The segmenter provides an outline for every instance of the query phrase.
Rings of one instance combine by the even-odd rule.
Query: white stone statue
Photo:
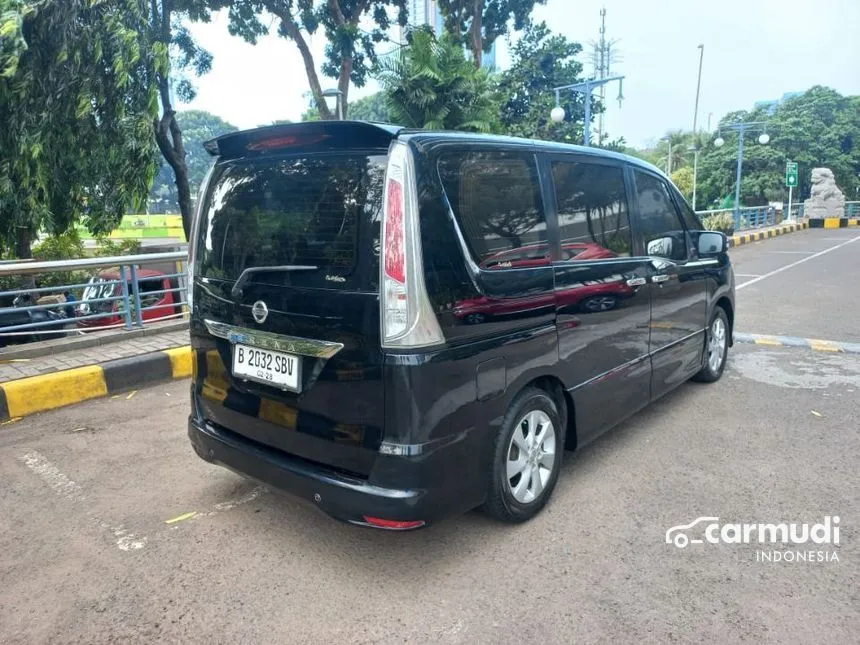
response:
[[[844,209],[845,199],[841,190],[837,187],[833,172],[828,168],[814,168],[811,173],[811,197],[805,201],[804,210],[805,217],[812,218],[844,218]]]

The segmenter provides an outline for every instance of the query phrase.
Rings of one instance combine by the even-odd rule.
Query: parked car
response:
[[[33,306],[56,304],[66,300],[60,300],[58,296],[45,296],[38,298],[28,293],[19,295],[14,299],[11,307],[0,307],[0,348],[12,344],[19,344],[61,338],[64,334],[55,332],[74,327],[74,321],[67,318],[67,307],[56,307],[45,309],[28,309]],[[19,325],[39,324],[30,333],[9,335],[3,335],[3,331],[24,332],[29,332],[29,329],[17,329]]]
[[[78,318],[98,314],[110,314],[100,318],[80,319],[76,322],[79,328],[90,329],[122,324],[125,320],[123,300],[106,300],[110,298],[117,298],[123,296],[122,285],[119,270],[104,270],[89,281],[83,292],[81,300],[76,309]],[[141,305],[141,317],[144,322],[162,319],[181,312],[181,301],[177,291],[164,291],[177,288],[175,279],[169,278],[161,271],[141,268],[137,270]],[[133,306],[133,288],[127,274],[127,290]]]
[[[359,525],[398,530],[416,528],[478,506],[500,520],[519,522],[531,518],[547,503],[558,478],[564,449],[575,450],[689,379],[712,382],[721,377],[732,340],[735,283],[724,234],[706,231],[667,176],[642,160],[598,149],[493,136],[408,130],[379,124],[339,121],[283,125],[228,134],[205,144],[216,159],[195,220],[190,262],[191,341],[195,360],[188,434],[198,456],[302,497],[333,517]],[[489,315],[463,324],[467,307]]]

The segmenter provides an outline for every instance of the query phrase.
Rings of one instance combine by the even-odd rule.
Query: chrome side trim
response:
[[[309,339],[266,332],[234,326],[219,322],[206,319],[204,322],[210,334],[228,340],[232,343],[240,343],[262,348],[318,358],[328,359],[334,356],[345,346],[341,343]]]
[[[715,266],[719,264],[719,260],[715,258],[711,258],[700,260],[687,262],[684,266],[688,267]]]

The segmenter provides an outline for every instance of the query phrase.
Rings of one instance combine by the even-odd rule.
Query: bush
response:
[[[729,212],[723,212],[721,213],[716,213],[704,218],[703,222],[702,222],[706,230],[717,231],[725,233],[733,232],[734,228],[734,221],[733,214]]]

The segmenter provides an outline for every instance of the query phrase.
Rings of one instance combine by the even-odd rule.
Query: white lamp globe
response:
[[[555,106],[551,111],[550,116],[552,121],[556,123],[560,123],[564,120],[565,116],[565,109],[559,106]]]
[[[725,140],[721,137],[717,137],[714,141],[714,145],[719,148],[723,146],[725,142]]]
[[[758,140],[760,144],[765,145],[770,141],[770,136],[766,133],[764,133],[759,136]]]

